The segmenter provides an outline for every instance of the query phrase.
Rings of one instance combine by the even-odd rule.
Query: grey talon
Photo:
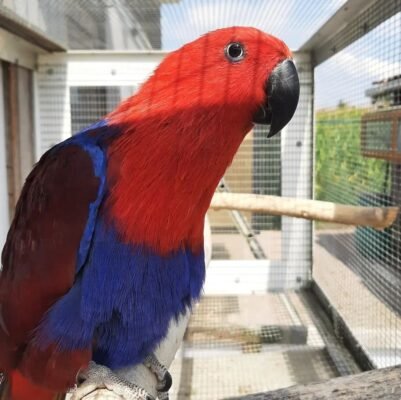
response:
[[[165,392],[169,391],[172,385],[172,378],[171,374],[167,371],[166,371],[164,376],[163,381],[159,382],[157,388],[158,391],[161,392]]]

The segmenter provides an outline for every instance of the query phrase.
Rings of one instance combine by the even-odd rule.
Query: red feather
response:
[[[108,182],[111,187],[108,205],[121,235],[129,242],[143,243],[164,255],[186,245],[196,252],[202,248],[203,219],[219,180],[231,162],[246,133],[252,128],[252,115],[265,100],[264,86],[269,74],[277,63],[291,54],[283,42],[256,29],[239,27],[224,29],[210,33],[170,54],[136,95],[124,102],[109,116],[111,123],[124,127],[124,134],[110,145],[109,154]],[[226,45],[236,41],[243,43],[246,49],[246,55],[243,62],[233,64],[226,59],[224,51]]]
[[[22,374],[17,371],[14,371],[10,374],[9,379],[8,398],[11,400],[26,400],[30,399],[43,400],[55,400],[57,394],[54,392],[34,384],[29,380],[25,378]]]

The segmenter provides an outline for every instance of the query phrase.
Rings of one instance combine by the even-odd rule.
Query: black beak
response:
[[[296,68],[292,60],[287,59],[279,64],[275,67],[265,85],[266,97],[266,103],[262,105],[255,114],[253,120],[254,123],[270,125],[270,130],[267,137],[273,136],[284,128],[294,115],[298,102],[300,89],[298,76]]]

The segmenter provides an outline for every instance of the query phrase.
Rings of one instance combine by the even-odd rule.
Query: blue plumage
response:
[[[183,248],[167,256],[161,256],[145,246],[124,242],[113,225],[108,221],[102,201],[107,194],[107,184],[106,173],[107,163],[105,137],[119,133],[111,131],[106,122],[102,120],[61,145],[78,145],[90,154],[96,175],[101,182],[97,199],[90,206],[90,214],[80,245],[77,261],[76,279],[72,288],[49,310],[38,329],[36,337],[39,345],[45,347],[51,343],[57,343],[60,350],[67,350],[94,347],[93,360],[112,368],[116,368],[139,363],[157,346],[166,334],[170,321],[186,311],[191,305],[193,300],[199,298],[205,277],[204,252],[195,255],[188,249]]]

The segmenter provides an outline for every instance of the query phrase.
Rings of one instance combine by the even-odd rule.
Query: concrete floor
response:
[[[355,228],[338,228],[316,230],[314,250],[313,278],[328,298],[330,302],[345,321],[355,337],[368,354],[375,366],[380,367],[392,366],[401,363],[401,272],[398,260],[389,253],[387,260],[382,261],[362,252],[356,248],[355,237]],[[252,259],[252,255],[243,237],[238,234],[213,234],[213,248],[215,257],[227,255],[232,259]],[[271,260],[280,260],[281,254],[281,231],[264,231],[257,235],[260,244]],[[374,243],[378,248],[381,243]],[[223,248],[226,253],[219,253]]]
[[[305,304],[300,293],[288,292],[238,296],[206,296],[195,309],[183,345],[172,366],[174,384],[170,398],[184,400],[218,399],[280,388],[300,383],[308,383],[333,377],[338,374],[316,324],[316,318]],[[345,229],[317,231],[314,254],[313,278],[351,330],[356,338],[378,368],[401,363],[401,318],[368,285],[383,281],[380,266],[356,251],[352,239],[353,229]],[[243,237],[237,234],[220,234],[213,234],[214,257],[224,259],[253,259]],[[281,231],[269,231],[258,234],[259,242],[271,260],[281,260]],[[290,302],[292,310],[287,308]]]
[[[400,287],[397,283],[400,273],[395,270],[392,282],[388,286],[384,285],[382,266],[376,262],[356,252],[353,242],[348,237],[353,234],[353,229],[325,231],[319,233],[317,242],[314,247],[314,259],[313,278],[327,297],[331,304],[345,322],[360,345],[376,367],[384,367],[401,364],[401,317],[395,310],[394,303],[399,308],[401,297]],[[393,302],[386,301],[390,295]],[[372,290],[375,285],[377,290]],[[346,239],[344,235],[349,235]]]
[[[196,308],[190,322],[184,342],[171,368],[174,382],[170,399],[188,400],[212,400],[286,387],[294,384],[314,382],[336,376],[337,372],[326,351],[324,342],[298,293],[270,293],[263,295],[229,296],[205,296]],[[288,308],[288,300],[296,312],[296,317]]]

